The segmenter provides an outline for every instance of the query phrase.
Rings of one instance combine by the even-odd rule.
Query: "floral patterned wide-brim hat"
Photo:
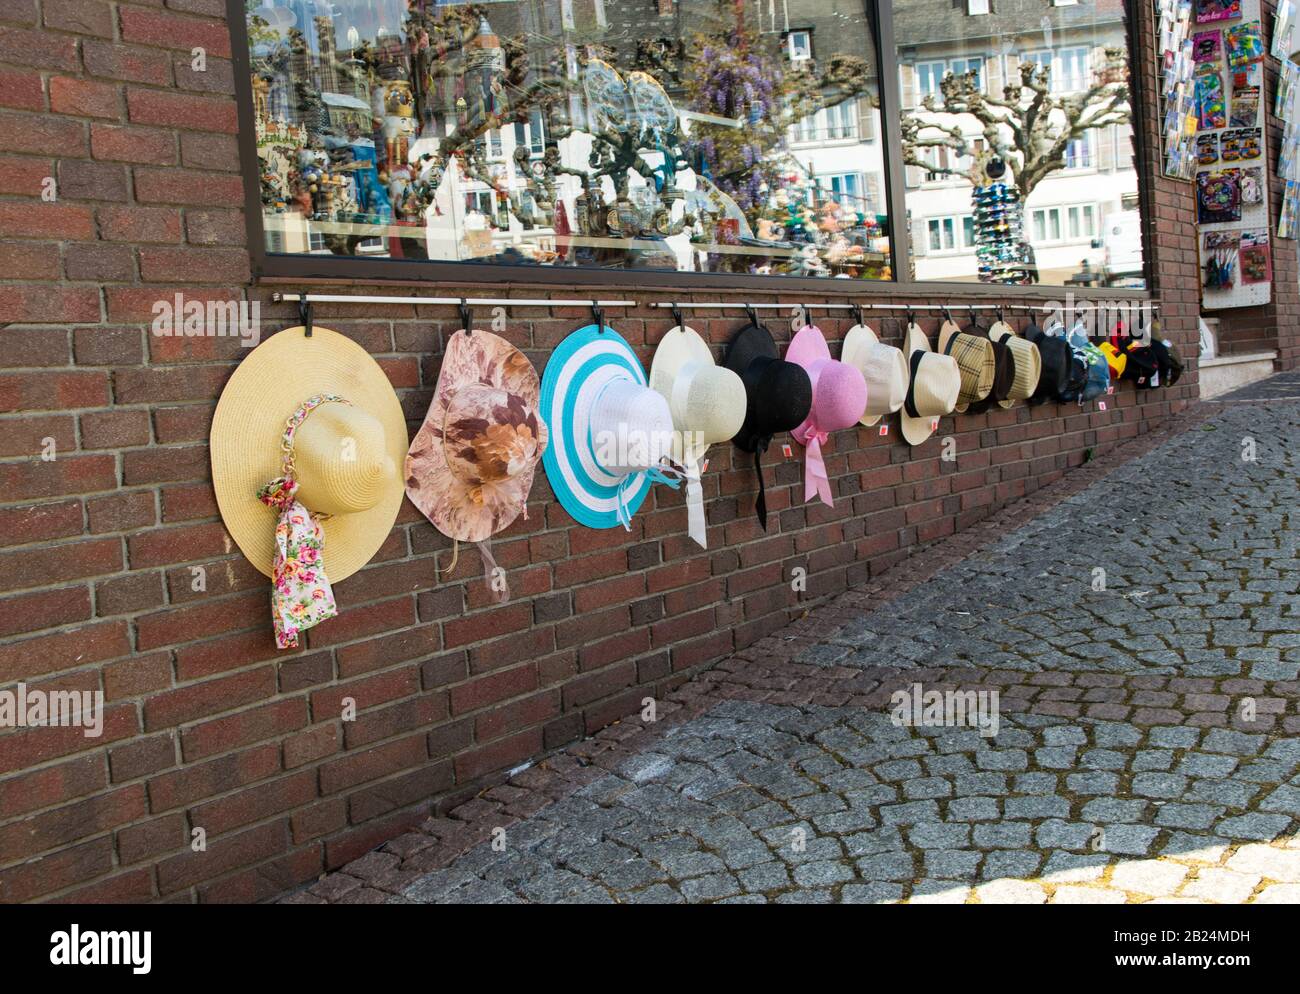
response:
[[[506,340],[489,332],[461,330],[450,336],[431,406],[407,453],[405,467],[406,495],[444,535],[457,541],[482,542],[509,526],[525,509],[536,469],[548,442],[547,428],[539,413],[540,380],[536,370],[526,356]]]

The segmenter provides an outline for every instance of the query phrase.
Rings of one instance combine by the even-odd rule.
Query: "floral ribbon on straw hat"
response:
[[[272,615],[278,648],[298,648],[298,633],[338,614],[332,589],[325,574],[323,561],[324,533],[320,517],[307,509],[297,498],[298,486],[294,461],[294,437],[300,425],[319,406],[326,403],[351,403],[343,398],[332,395],[317,395],[307,400],[287,421],[281,441],[282,474],[257,491],[258,500],[279,512],[275,533],[275,551],[272,569]]]

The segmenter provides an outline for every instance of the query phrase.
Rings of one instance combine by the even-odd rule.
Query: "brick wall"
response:
[[[114,3],[97,0],[0,0],[0,313],[0,686],[103,690],[108,702],[103,737],[86,739],[79,729],[0,729],[0,899],[243,900],[267,898],[352,859],[437,810],[448,811],[515,767],[639,709],[642,701],[835,594],[901,561],[918,545],[988,517],[1083,462],[1148,430],[1196,398],[1195,363],[1177,388],[1137,395],[1125,384],[1106,406],[1021,408],[944,421],[937,437],[915,451],[873,429],[839,433],[827,448],[837,506],[802,505],[799,460],[768,457],[770,532],[762,533],[751,516],[755,482],[747,459],[717,446],[705,479],[711,547],[703,552],[688,541],[681,495],[658,487],[627,532],[574,528],[539,472],[527,515],[494,543],[515,597],[504,607],[489,602],[471,549],[448,580],[449,543],[408,504],[373,564],[336,588],[343,615],[309,632],[304,650],[279,654],[272,645],[266,580],[232,549],[210,490],[206,441],[215,400],[242,353],[232,338],[155,338],[147,332],[153,301],[173,295],[261,300],[267,331],[294,323],[294,312],[249,280],[224,6],[214,0]],[[315,319],[361,342],[387,370],[414,426],[423,418],[455,315],[451,308],[317,307]],[[1169,333],[1191,354],[1198,303],[1190,186],[1163,181],[1151,167],[1143,175],[1154,209],[1147,234]],[[507,335],[542,365],[551,347],[589,315],[558,309],[513,309]],[[643,303],[611,320],[647,361],[670,319],[644,303],[670,296],[621,288]],[[719,344],[742,322],[704,310],[691,323]],[[207,72],[190,71],[191,46],[207,47]],[[955,433],[958,459],[940,460],[940,438]],[[806,593],[791,590],[793,567],[809,571]],[[356,699],[357,720],[340,721],[343,697]],[[58,200],[41,201],[42,181],[57,178]],[[206,831],[206,852],[188,848],[193,828]],[[836,342],[849,322],[818,320]],[[888,317],[879,327],[894,342],[902,330]],[[193,590],[193,567],[203,568],[207,589]]]

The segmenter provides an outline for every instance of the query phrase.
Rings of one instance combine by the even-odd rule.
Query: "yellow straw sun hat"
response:
[[[363,348],[339,333],[317,326],[308,338],[301,327],[287,329],[268,338],[244,359],[226,384],[216,408],[210,434],[210,457],[215,493],[224,523],[241,551],[254,566],[270,577],[276,550],[276,513],[258,498],[258,490],[283,473],[281,442],[288,421],[309,399],[323,395],[340,399],[319,405],[298,425],[292,450],[300,503],[321,517],[325,536],[323,558],[328,579],[334,584],[360,569],[372,558],[389,535],[405,493],[401,471],[408,445],[406,422],[400,403],[384,371]]]

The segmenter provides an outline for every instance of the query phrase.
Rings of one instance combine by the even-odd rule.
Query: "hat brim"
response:
[[[288,328],[266,339],[239,364],[224,388],[213,416],[209,446],[214,491],[225,526],[247,560],[270,577],[275,553],[275,513],[256,498],[257,490],[282,473],[280,441],[287,420],[304,401],[315,394],[336,394],[377,419],[383,425],[385,450],[395,468],[403,465],[408,440],[405,417],[393,387],[379,364],[355,342],[327,328],[315,326],[309,338],[302,327]],[[390,483],[386,483],[380,500],[368,510],[323,518],[325,572],[333,584],[355,573],[370,561],[390,534],[404,495],[402,477],[395,471]]]
[[[616,379],[626,379],[648,388],[645,372],[630,345],[611,328],[588,325],[568,335],[553,352],[542,374],[540,411],[549,431],[549,441],[542,458],[548,481],[564,509],[580,524],[597,529],[619,526],[619,491],[622,484],[626,512],[630,517],[639,509],[652,484],[648,473],[642,471],[625,478],[608,473],[597,464],[591,443],[589,422],[585,421],[595,397],[604,386]]]
[[[913,446],[920,445],[929,439],[937,428],[939,418],[935,416],[911,417],[905,407],[900,409],[900,432],[907,443]],[[905,332],[903,352],[909,371],[909,391],[913,388],[910,381],[912,354],[917,351],[933,352],[927,336],[916,324],[909,324]]]
[[[407,496],[445,536],[459,541],[480,542],[510,526],[525,509],[538,461],[547,444],[547,428],[538,415],[538,458],[518,473],[506,479],[480,484],[463,481],[448,464],[442,432],[453,397],[459,388],[476,384],[496,387],[520,399],[527,409],[538,411],[540,398],[540,379],[528,358],[504,338],[476,329],[470,335],[458,330],[447,343],[435,393],[426,417],[406,455],[404,476]]]

